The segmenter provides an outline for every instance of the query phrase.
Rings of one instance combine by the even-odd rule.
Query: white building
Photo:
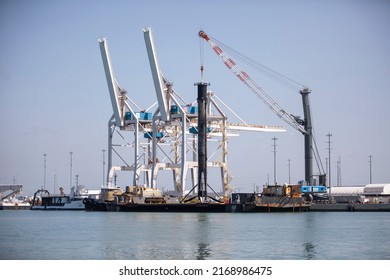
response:
[[[353,202],[376,203],[390,203],[390,184],[367,184],[369,185],[348,186],[336,187],[332,187],[331,194],[335,201],[340,203],[345,202]]]

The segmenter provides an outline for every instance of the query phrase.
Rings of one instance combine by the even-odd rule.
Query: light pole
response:
[[[341,168],[341,157],[339,157],[339,161],[337,161],[337,186],[341,186],[342,184]]]
[[[329,195],[331,195],[331,143],[330,139],[332,135],[333,134],[329,133],[326,135],[328,138],[328,153],[329,151],[328,158],[328,165],[329,179],[328,183],[330,184],[328,186],[329,190]]]
[[[276,176],[276,142],[277,138],[275,137],[272,138],[272,139],[274,143],[273,145],[274,149],[273,148],[274,158],[274,181],[275,187],[277,183]]]
[[[291,163],[291,159],[288,159],[288,179],[289,177],[288,181],[290,185],[291,183],[290,173]]]
[[[53,189],[53,193],[54,195],[56,191],[56,187],[57,175],[54,175],[54,184]]]
[[[103,163],[102,161],[103,165],[103,174],[102,178],[103,176],[103,180],[102,184],[104,188],[105,184],[105,151],[107,150],[103,149],[102,151],[103,155]]]
[[[43,189],[46,189],[46,158],[47,154],[45,154],[47,153],[43,154],[44,158],[44,180]]]
[[[73,158],[72,155],[73,157],[73,152],[71,152],[73,151],[69,152],[70,156],[70,190],[72,187],[72,162]]]
[[[374,156],[370,155],[369,156],[369,161],[370,175],[370,181],[369,181],[371,185],[372,183],[372,157]]]

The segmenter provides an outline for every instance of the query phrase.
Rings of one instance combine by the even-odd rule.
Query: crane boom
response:
[[[280,118],[304,135],[305,159],[305,180],[309,185],[313,185],[315,181],[313,173],[313,152],[315,152],[316,158],[320,159],[318,151],[313,149],[313,131],[309,98],[310,90],[304,86],[300,91],[302,98],[304,116],[303,120],[298,117],[288,113],[274,100],[268,95],[266,91],[253,80],[252,80],[250,76],[239,67],[232,58],[227,55],[204,31],[200,31],[198,35],[206,41],[207,41],[214,51],[223,61],[227,68],[231,70],[237,77],[240,80]],[[320,175],[320,182],[324,182],[325,178],[324,175]]]
[[[161,116],[162,120],[166,121],[170,121],[169,106],[169,97],[166,96],[166,90],[165,92],[166,83],[162,74],[160,68],[157,57],[156,51],[152,34],[152,30],[149,28],[145,28],[147,29],[143,29],[145,42],[150,65],[154,83],[158,102]]]
[[[223,61],[226,67],[234,73],[238,79],[244,83],[257,97],[261,100],[280,118],[291,126],[299,131],[304,134],[307,133],[303,125],[303,122],[296,117],[288,113],[274,100],[267,93],[263,88],[259,85],[245,72],[238,66],[234,60],[230,57],[215,43],[211,39],[204,31],[200,31],[198,35],[206,41],[207,41],[214,51]]]
[[[115,117],[115,122],[118,127],[123,125],[123,106],[121,106],[120,99],[124,96],[122,96],[124,92],[122,92],[115,78],[115,77],[112,65],[108,48],[107,39],[103,38],[99,40],[99,44],[105,73],[108,87],[112,105],[114,117]]]

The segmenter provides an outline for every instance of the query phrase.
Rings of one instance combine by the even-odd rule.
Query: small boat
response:
[[[249,211],[252,212],[297,212],[310,211],[311,203],[306,201],[302,196],[301,189],[301,185],[291,185],[285,184],[281,185],[267,186],[263,188],[263,193],[259,196],[257,196],[253,204]]]
[[[95,198],[99,196],[100,190],[88,190],[81,186],[76,187],[78,188],[72,187],[70,195],[66,195],[63,190],[61,186],[59,194],[50,194],[48,190],[41,189],[35,192],[31,205],[30,209],[33,210],[85,210],[85,206],[83,200],[87,198]]]
[[[21,196],[23,186],[14,184],[12,185],[0,185],[0,210],[10,210],[29,209],[30,207],[29,198],[26,196]],[[6,192],[11,192],[7,194],[6,193]]]
[[[0,210],[26,210],[30,209],[31,206],[28,200],[24,197],[11,197],[13,198],[8,198],[1,201],[0,202]]]

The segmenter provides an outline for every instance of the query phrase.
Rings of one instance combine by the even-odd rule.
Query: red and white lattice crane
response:
[[[214,51],[222,60],[227,68],[233,72],[237,78],[241,81],[261,100],[281,119],[303,134],[305,139],[305,181],[312,186],[314,184],[313,167],[313,154],[316,159],[320,171],[323,174],[323,169],[319,154],[314,142],[309,99],[309,94],[311,91],[307,87],[303,87],[300,91],[302,97],[304,117],[303,120],[298,117],[288,113],[258,84],[244,71],[239,67],[235,61],[214,42],[210,36],[203,31],[201,31],[197,34],[206,41],[211,46]],[[325,179],[324,175],[320,175],[320,184],[324,184]],[[201,69],[202,76],[204,68],[202,64]],[[289,79],[285,77],[281,75],[284,79]]]
[[[304,123],[296,117],[289,114],[271,97],[267,93],[263,88],[259,85],[244,71],[240,68],[234,60],[230,57],[215,43],[212,40],[204,31],[200,31],[199,36],[209,43],[212,48],[217,55],[222,59],[227,68],[231,70],[237,77],[240,80],[260,99],[280,118],[293,127],[305,135],[307,133],[303,125]]]

